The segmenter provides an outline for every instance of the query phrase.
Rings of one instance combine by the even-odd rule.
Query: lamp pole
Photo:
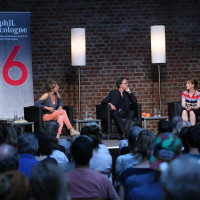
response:
[[[159,79],[158,84],[159,82],[158,86],[159,98],[159,109],[161,113],[162,111],[161,98],[161,84],[160,71],[160,64],[158,64],[158,81]]]
[[[80,82],[80,66],[78,66],[78,101],[79,115],[79,119],[81,119],[81,95]]]

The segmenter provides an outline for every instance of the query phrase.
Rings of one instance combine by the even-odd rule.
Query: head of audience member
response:
[[[1,144],[0,147],[0,173],[5,172],[10,170],[14,170],[18,169],[19,165],[19,156],[18,152],[16,148],[8,144]]]
[[[58,132],[59,126],[60,126],[58,122],[56,121],[52,121],[54,120],[45,122],[44,129],[45,127],[48,131],[49,132],[52,134],[54,134],[56,138]]]
[[[138,137],[138,136],[143,129],[141,127],[137,126],[132,126],[129,131],[128,138],[128,143],[130,150],[130,152],[133,152],[135,148],[136,141]]]
[[[170,122],[165,120],[160,120],[158,124],[158,135],[162,133],[168,132],[172,132],[172,126]]]
[[[192,124],[188,121],[180,121],[179,123],[178,121],[176,128],[178,136],[180,132],[183,127],[190,127],[191,125]]]
[[[198,125],[194,125],[196,126],[186,127],[182,128],[181,133],[180,131],[179,137],[181,138],[184,148],[184,152],[191,153],[198,152],[199,154],[200,146],[200,126]]]
[[[8,124],[0,124],[0,143],[5,143],[15,146],[17,145],[17,142],[18,134],[16,130],[12,125]]]
[[[181,140],[180,140],[176,134],[165,132],[167,133],[162,133],[162,134],[156,137],[156,139],[152,145],[150,149],[150,165],[153,170],[158,171],[160,172],[165,170],[168,166],[168,163],[177,157],[181,154],[181,147],[182,145]]]
[[[29,200],[30,196],[30,186],[28,178],[22,173],[16,170],[12,170],[0,174],[0,189],[1,187],[0,194],[0,199],[7,200]]]
[[[79,134],[83,135],[87,135],[92,138],[93,143],[93,147],[96,149],[98,148],[101,141],[102,135],[102,130],[98,125],[98,124],[94,122],[95,123],[89,123],[81,129],[81,133]]]
[[[49,128],[43,128],[41,132],[42,132],[42,133],[47,139],[50,145],[51,149],[57,149],[59,144],[59,142],[57,138],[56,137],[57,133],[54,131],[50,131]]]
[[[18,138],[17,144],[18,146],[18,150],[20,154],[26,153],[30,154],[35,155],[38,149],[38,140],[36,136],[32,133],[27,133],[29,132],[21,134]]]
[[[41,162],[36,165],[33,170],[30,177],[31,190],[32,196],[34,199],[41,200],[47,200],[45,199],[52,200],[70,200],[69,193],[64,175],[62,171],[59,166],[53,163],[45,162]]]
[[[155,141],[156,137],[153,133],[146,129],[145,129],[141,131],[138,136],[136,142],[134,152],[139,154],[142,155],[143,158],[147,158],[148,157],[148,153],[151,146],[154,141]]]
[[[177,158],[170,163],[168,168],[161,174],[161,185],[163,189],[163,194],[164,200],[186,200],[190,199],[195,200],[199,200],[200,198],[200,193],[199,195],[200,187],[200,168],[199,164],[197,160],[191,157],[187,156],[179,156],[181,157]]]
[[[89,167],[89,162],[93,154],[93,143],[92,139],[89,136],[85,135],[81,135],[79,136],[75,136],[72,141],[70,147],[72,156],[75,162],[75,164],[76,168],[87,167]]]
[[[174,115],[172,119],[171,118],[172,131],[173,133],[177,133],[177,131],[176,127],[178,123],[183,121],[182,117],[179,115]]]
[[[47,156],[51,155],[53,150],[52,145],[51,145],[49,140],[48,140],[47,136],[49,133],[46,128],[43,128],[40,132],[36,132],[34,133],[36,136],[38,140],[38,150],[36,154],[38,156],[43,156],[43,155]]]

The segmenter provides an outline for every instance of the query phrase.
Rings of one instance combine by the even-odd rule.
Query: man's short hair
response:
[[[77,136],[72,142],[71,146],[71,150],[72,156],[75,161],[75,164],[84,165],[90,164],[89,163],[89,162],[92,156],[93,148],[93,142],[91,138],[89,136],[85,135],[79,135],[81,136]]]
[[[170,122],[165,120],[160,120],[158,123],[158,134],[164,133],[167,132],[172,132],[172,127]]]
[[[93,142],[94,148],[98,148],[102,137],[102,128],[100,127],[96,124],[86,124],[86,126],[85,126],[81,129],[81,133],[79,134],[83,135],[87,135],[92,138]]]
[[[200,193],[199,195],[200,187],[200,167],[197,159],[187,156],[179,156],[181,157],[177,158],[170,163],[168,169],[164,171],[161,175],[161,184],[164,191],[166,198],[164,199],[169,200],[186,200],[190,199],[195,200],[199,200],[200,198]]]
[[[18,148],[19,153],[29,153],[35,155],[38,149],[38,140],[34,134],[32,133],[24,133],[18,137],[18,142],[17,140]]]
[[[118,89],[122,83],[122,81],[126,78],[124,77],[118,77],[117,81],[116,79],[116,85]]]
[[[18,152],[16,148],[10,145],[6,144],[1,144],[0,147],[0,173],[11,170],[15,170],[18,169],[19,165],[19,156]]]
[[[48,121],[46,122],[45,123],[44,128],[45,128],[50,132],[53,134],[55,134],[55,137],[57,135],[59,127],[60,127],[59,123],[56,121]]]

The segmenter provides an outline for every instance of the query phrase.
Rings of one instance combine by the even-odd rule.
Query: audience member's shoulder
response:
[[[101,153],[110,154],[110,153],[107,147],[103,144],[99,144],[99,149],[97,150]]]
[[[130,153],[126,153],[128,154],[120,155],[116,158],[118,159],[116,160],[120,161],[125,159],[134,158],[134,154]]]

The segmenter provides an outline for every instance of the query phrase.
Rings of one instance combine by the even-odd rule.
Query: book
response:
[[[198,105],[196,104],[198,103],[190,103],[186,102],[185,105],[186,107],[193,106],[193,107]]]

